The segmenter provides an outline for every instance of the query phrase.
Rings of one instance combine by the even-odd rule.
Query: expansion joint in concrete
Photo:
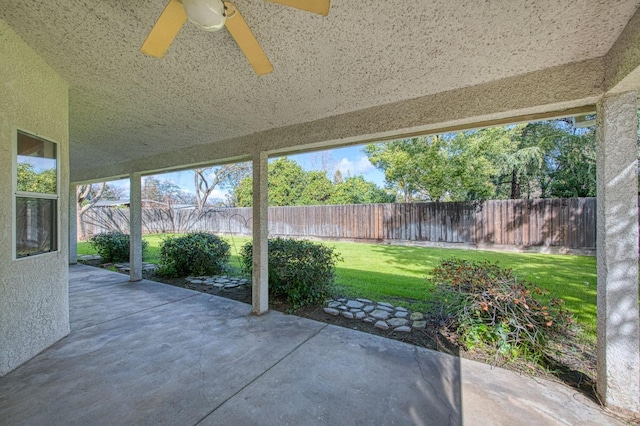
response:
[[[414,349],[414,357],[422,378],[432,389],[434,394],[443,407],[447,407],[448,405],[446,401],[442,399],[440,394],[437,389],[430,380],[425,374],[424,370],[420,362],[417,345]],[[449,420],[448,424],[453,426],[453,416],[455,414],[451,408],[449,411],[449,417],[448,415]]]
[[[260,374],[246,384],[240,388],[234,393],[227,398],[196,422],[194,426],[201,424],[205,419],[215,412],[226,403],[230,400],[234,398],[239,394],[277,366],[281,363],[300,348],[326,328],[327,328],[328,324],[324,324],[323,326],[313,333],[311,334],[299,344],[268,368]]]

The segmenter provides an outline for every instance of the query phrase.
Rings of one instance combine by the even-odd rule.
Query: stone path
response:
[[[95,264],[95,265],[103,263],[100,255],[94,254],[87,254],[85,255],[80,255],[77,259],[82,263]],[[121,262],[113,264],[117,271],[123,273],[130,273],[130,262]],[[146,262],[143,262],[142,267],[143,272],[154,272],[158,267],[158,265]]]
[[[186,280],[193,284],[199,284],[210,285],[219,288],[229,289],[234,288],[241,286],[250,284],[249,279],[232,277],[221,275],[223,276],[207,276],[187,277]]]
[[[127,262],[121,262],[123,263],[118,263],[114,264],[114,268],[115,267],[117,271],[127,273],[131,272],[130,271],[130,264]],[[151,272],[155,271],[158,267],[158,265],[146,262],[142,262],[142,271],[145,272]]]
[[[384,302],[375,302],[364,298],[350,299],[341,298],[336,300],[332,299],[327,302],[324,312],[334,316],[340,315],[348,319],[360,320],[372,324],[376,327],[383,330],[393,329],[393,331],[402,332],[409,332],[413,329],[423,329],[427,326],[423,314],[419,312],[411,312],[403,307],[398,306],[394,307],[392,304]]]

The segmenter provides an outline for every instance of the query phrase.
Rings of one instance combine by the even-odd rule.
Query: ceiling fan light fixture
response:
[[[206,31],[217,31],[221,29],[225,26],[226,17],[224,3],[220,0],[183,0],[183,6],[187,16],[190,21],[199,28]]]

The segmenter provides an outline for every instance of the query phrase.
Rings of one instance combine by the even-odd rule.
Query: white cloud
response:
[[[225,198],[228,193],[228,191],[226,190],[222,190],[215,188],[217,189],[214,189],[209,197],[210,201],[212,199],[225,199]]]
[[[344,157],[340,160],[336,166],[336,170],[340,170],[343,176],[354,176],[363,175],[375,169],[366,156],[362,156],[354,161],[349,160],[348,158]]]

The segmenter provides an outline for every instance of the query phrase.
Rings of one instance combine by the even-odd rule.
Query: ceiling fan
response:
[[[273,71],[273,67],[251,30],[234,4],[220,0],[170,0],[147,37],[141,48],[142,53],[159,58],[162,58],[186,21],[188,19],[199,28],[206,31],[217,31],[226,27],[258,75],[268,74]],[[271,2],[326,16],[329,12],[330,0],[266,0]]]

